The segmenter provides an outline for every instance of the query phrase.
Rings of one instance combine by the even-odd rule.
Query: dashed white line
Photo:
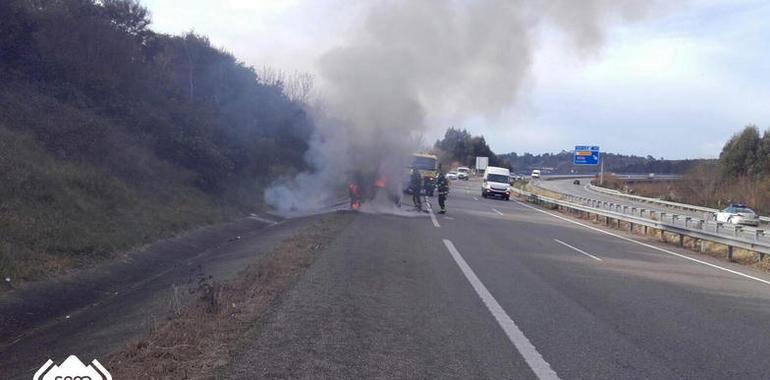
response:
[[[478,201],[479,199],[477,197],[473,197],[474,200]]]
[[[523,333],[487,289],[466,262],[450,240],[444,239],[443,242],[457,264],[478,295],[496,320],[507,336],[539,379],[559,379],[558,375],[544,359],[527,337]]]
[[[603,261],[602,259],[598,257],[584,251],[578,248],[557,239],[554,239],[554,241],[575,251],[591,258],[598,261]]]
[[[492,208],[492,212],[493,211],[498,214],[498,215],[503,216],[504,214],[498,210],[494,208]]]
[[[649,244],[626,237],[588,225],[545,211],[523,203],[519,201],[515,201],[523,206],[534,210],[568,222],[579,225],[583,227],[627,241],[653,249],[677,257],[704,265],[733,274],[769,285],[770,285],[770,281],[769,281],[740,272],[726,268],[687,256]]]

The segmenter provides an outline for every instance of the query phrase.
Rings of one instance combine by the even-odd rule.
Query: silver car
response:
[[[732,224],[748,225],[757,226],[759,223],[759,216],[754,211],[742,204],[732,204],[717,213],[716,217],[716,221]]]

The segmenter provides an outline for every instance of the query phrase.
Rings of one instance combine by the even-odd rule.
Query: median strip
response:
[[[487,289],[466,262],[450,240],[443,239],[444,244],[459,267],[476,292],[515,347],[538,378],[542,380],[547,379],[559,379],[558,375],[544,359],[527,337],[523,333]]]

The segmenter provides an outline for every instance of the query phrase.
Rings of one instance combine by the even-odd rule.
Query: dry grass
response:
[[[210,377],[216,369],[228,363],[240,337],[267,311],[279,295],[288,289],[295,278],[311,264],[315,255],[330,239],[330,230],[336,227],[322,221],[302,231],[295,236],[282,242],[277,248],[243,271],[235,280],[222,284],[217,284],[208,279],[202,279],[195,293],[199,296],[193,303],[184,307],[173,317],[157,326],[145,336],[130,343],[108,357],[108,367],[116,379],[197,379]]]
[[[557,192],[551,191],[535,185],[528,184],[525,186],[525,190],[531,193],[538,195],[543,196],[554,199],[562,199],[562,194]]]

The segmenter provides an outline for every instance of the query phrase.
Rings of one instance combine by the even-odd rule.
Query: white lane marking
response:
[[[274,225],[278,223],[277,221],[276,221],[261,217],[255,214],[253,214],[248,217],[248,218],[270,225]]]
[[[595,231],[615,237],[619,239],[631,242],[671,255],[687,260],[708,266],[720,270],[724,271],[746,278],[770,285],[770,281],[769,281],[727,268],[723,267],[687,256],[642,242],[591,226],[548,212],[536,208],[518,201],[515,201],[523,206],[534,210],[563,220]]]
[[[559,379],[556,373],[528,339],[490,293],[466,262],[450,240],[443,239],[444,244],[459,267],[478,295],[504,331],[509,339],[513,344],[539,379]]]
[[[557,239],[554,239],[554,241],[560,244],[580,253],[598,261],[603,261],[602,259],[598,257],[584,251],[578,248],[564,242]]]
[[[428,208],[431,220],[433,224],[436,228],[440,228],[440,225],[434,213],[433,214],[432,206],[431,208],[429,202],[428,204]]]
[[[477,197],[473,197],[474,200],[478,201],[479,199]]]
[[[504,214],[498,210],[494,208],[492,208],[492,212],[493,211],[498,214],[498,215],[503,216]]]

